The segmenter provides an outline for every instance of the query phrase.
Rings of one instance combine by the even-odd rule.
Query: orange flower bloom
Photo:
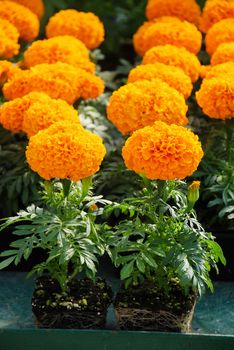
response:
[[[10,58],[17,54],[18,54],[20,46],[18,43],[19,35],[18,30],[8,21],[4,19],[0,18],[0,58]]]
[[[2,1],[1,4],[0,18],[6,19],[16,27],[20,35],[21,40],[30,41],[34,39],[38,36],[39,32],[39,21],[36,15],[27,8],[14,2],[8,1]]]
[[[177,67],[169,66],[162,63],[156,63],[153,64],[140,65],[130,71],[128,78],[128,82],[134,82],[140,80],[148,80],[150,81],[156,78],[159,78],[178,91],[183,94],[186,99],[189,97],[192,91],[193,87],[191,80],[184,72],[183,70]]]
[[[214,25],[207,33],[205,40],[206,44],[206,51],[211,55],[213,54],[220,44],[230,42],[232,42],[234,37],[234,18],[229,18],[221,21],[215,24]]]
[[[5,60],[0,60],[0,87],[1,87],[5,84],[8,79],[12,78],[14,74],[18,73],[21,71],[18,67],[14,65],[10,62]]]
[[[212,66],[210,65],[201,65],[200,70],[200,74],[199,74],[202,79],[205,78],[209,71],[211,70]]]
[[[233,75],[234,71],[234,62],[233,62],[229,61],[231,62],[227,62],[214,66],[210,66],[210,68],[207,72],[205,76],[206,79],[210,79],[215,77],[219,77],[225,75]]]
[[[39,131],[49,127],[51,125],[59,121],[69,121],[72,123],[79,122],[78,114],[76,110],[66,102],[59,99],[55,100],[50,98],[46,104],[40,101],[32,104],[27,110],[24,115],[22,128],[29,138],[34,135]]]
[[[146,51],[155,46],[162,45],[170,44],[179,47],[184,47],[189,51],[195,54],[199,52],[201,47],[202,37],[201,33],[197,30],[196,26],[186,21],[181,21],[174,17],[163,17],[163,19],[157,19],[151,22],[147,22],[142,25],[135,34],[133,38],[134,47],[136,52],[140,55],[144,55]]]
[[[64,63],[59,62],[54,64],[41,64],[33,67],[27,71],[23,71],[19,74],[15,75],[10,81],[6,83],[3,89],[4,96],[9,100],[19,97],[21,97],[32,91],[39,91],[47,93],[52,98],[60,98],[66,101],[70,104],[73,104],[77,99],[82,98],[86,99],[89,98],[95,98],[102,94],[104,90],[104,82],[98,77],[77,67]]]
[[[0,108],[0,122],[4,128],[14,133],[23,131],[23,121],[25,113],[32,104],[36,103],[42,103],[46,105],[50,101],[50,97],[43,93],[37,92],[32,92],[22,98],[17,98],[12,101],[3,103]]]
[[[200,21],[200,28],[203,32],[207,32],[213,25],[224,19],[229,18],[233,18],[234,16],[234,1],[232,0],[207,0],[204,7]]]
[[[149,20],[153,20],[155,18],[165,16],[174,16],[186,21],[194,23],[196,26],[199,22],[200,14],[200,8],[198,4],[197,4],[195,0],[148,0],[146,11],[146,15]]]
[[[151,81],[143,80],[128,84],[115,91],[110,98],[109,104],[107,108],[107,116],[113,123],[123,134],[127,134],[148,125],[152,125],[156,120],[161,120],[169,124],[187,125],[188,121],[186,116],[187,108],[184,98],[179,92],[171,87],[160,79],[155,79]]]
[[[204,79],[201,86],[199,91],[196,94],[196,98],[199,105],[202,109],[205,114],[211,118],[220,119],[229,119],[234,118],[234,71],[227,74],[220,74],[220,76],[214,77],[208,79]]]
[[[42,0],[12,0],[10,1],[15,2],[23,6],[24,6],[29,9],[34,13],[38,16],[37,17],[41,18],[44,13],[44,5]],[[4,1],[2,0],[0,0],[0,1]]]
[[[146,53],[143,58],[142,64],[156,63],[158,62],[163,63],[170,66],[174,66],[180,68],[191,78],[192,82],[194,82],[198,79],[200,70],[200,63],[198,59],[195,55],[188,51],[184,48],[179,48],[175,46],[171,45],[163,45],[154,47],[148,51]]]
[[[93,49],[98,47],[102,43],[104,39],[104,27],[102,23],[96,15],[90,12],[86,13],[77,11],[72,9],[60,11],[50,18],[49,22],[46,28],[46,34],[48,38],[61,35],[70,35],[75,37],[83,42],[89,49]]]
[[[197,136],[189,130],[183,127],[176,125],[168,125],[160,121],[158,121],[152,125],[136,131],[129,138],[126,142],[123,148],[122,153],[126,166],[137,173],[145,175],[149,179],[171,180],[182,179],[191,175],[197,168],[203,155],[202,148]]]
[[[68,179],[72,181],[78,181],[84,178],[91,176],[99,170],[102,161],[106,153],[105,148],[100,137],[91,133],[83,129],[80,124],[67,122],[57,122],[48,128],[38,132],[36,135],[30,138],[26,153],[27,160],[31,168],[43,178],[47,180],[54,178]]]
[[[220,64],[223,63],[230,61],[234,61],[234,42],[229,42],[227,43],[223,43],[218,46],[211,59],[211,64],[214,65]]]
[[[50,64],[58,62],[63,62],[79,67],[92,73],[94,73],[95,69],[95,64],[90,61],[89,56],[89,52],[85,45],[79,40],[74,37],[65,35],[66,36],[59,36],[49,39],[35,41],[24,53],[24,63],[27,68],[43,63],[46,63]]]

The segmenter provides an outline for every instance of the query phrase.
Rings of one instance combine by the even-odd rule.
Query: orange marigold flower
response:
[[[8,1],[2,1],[0,7],[1,5],[0,17],[6,19],[16,27],[20,35],[21,39],[29,42],[37,37],[39,33],[39,21],[36,15],[31,11],[27,8],[14,2]]]
[[[32,104],[27,110],[24,115],[23,121],[22,128],[29,138],[34,135],[39,131],[49,127],[51,125],[59,121],[69,121],[72,123],[79,122],[78,114],[76,110],[66,102],[59,99],[55,100],[50,98],[46,104],[40,101]]]
[[[184,48],[179,48],[175,46],[171,45],[162,45],[160,46],[156,46],[151,49],[147,51],[143,58],[142,64],[156,63],[159,62],[171,66],[180,67],[191,79],[193,83],[198,79],[200,70],[200,63],[198,59],[195,55],[188,51]]]
[[[195,54],[199,52],[201,47],[202,37],[201,33],[197,30],[196,26],[186,21],[181,21],[176,18],[168,17],[168,19],[163,18],[163,20],[158,19],[154,21],[147,23],[147,22],[141,26],[135,34],[133,38],[133,42],[135,50],[139,55],[144,55],[146,51],[155,46],[162,45],[170,44],[179,47],[184,47],[189,51]]]
[[[47,180],[54,178],[68,179],[72,181],[78,181],[84,178],[91,176],[99,170],[102,161],[106,153],[105,148],[100,137],[84,129],[77,123],[64,122],[56,122],[48,128],[38,132],[36,135],[30,138],[26,153],[26,157],[30,167],[42,177]]]
[[[187,108],[184,98],[178,91],[171,87],[166,83],[159,79],[155,79],[151,81],[143,80],[128,84],[120,88],[111,95],[107,111],[107,116],[113,123],[123,134],[127,134],[148,125],[152,125],[156,120],[161,120],[169,124],[187,125],[188,121],[186,116]]]
[[[22,98],[17,98],[12,101],[3,103],[0,108],[0,122],[4,128],[14,133],[23,131],[23,121],[25,113],[32,104],[36,102],[45,104],[49,103],[50,97],[43,93],[37,92],[32,92]]]
[[[134,132],[131,137],[127,140],[123,148],[122,153],[126,166],[137,173],[145,175],[149,179],[171,180],[182,179],[191,175],[197,168],[203,155],[202,148],[197,136],[191,131],[181,126],[175,125],[168,125],[163,122],[159,121],[150,126],[148,126]]]
[[[148,0],[146,11],[146,15],[149,20],[159,17],[166,16],[174,16],[179,18],[182,20],[186,20],[195,24],[196,26],[199,22],[200,14],[200,8],[198,4],[197,4],[195,0]]]
[[[211,118],[220,119],[229,119],[234,118],[234,71],[228,75],[225,74],[207,79],[204,79],[201,86],[199,91],[196,94],[196,98],[199,105],[202,109],[205,114]]]
[[[233,75],[234,71],[234,62],[229,61],[215,66],[210,66],[210,68],[207,72],[205,76],[206,79],[210,79],[215,77],[219,77],[225,75]]]
[[[13,25],[8,21],[0,17],[0,58],[10,58],[17,54],[18,54],[20,46],[18,43],[19,35],[19,33],[15,26]]]
[[[130,71],[128,78],[128,82],[134,82],[140,80],[152,80],[156,78],[159,78],[178,91],[183,94],[186,99],[190,96],[193,88],[191,81],[187,74],[185,74],[183,70],[177,67],[169,66],[162,63],[157,63],[153,64],[140,65]]]
[[[213,25],[224,19],[229,18],[233,18],[234,16],[234,1],[232,0],[208,0],[210,1],[206,1],[200,20],[200,30],[201,30],[206,33]]]
[[[217,23],[208,31],[205,39],[206,47],[206,51],[211,55],[213,54],[220,44],[224,43],[231,42],[234,40],[234,18],[229,18],[221,21]]]
[[[102,94],[104,90],[104,84],[103,80],[96,76],[77,67],[64,63],[59,62],[54,64],[41,64],[30,68],[30,70],[23,71],[19,74],[17,74],[9,81],[5,85],[3,89],[4,96],[9,100],[19,97],[21,97],[32,91],[39,91],[47,93],[51,97],[56,99],[59,98],[64,100],[71,104],[73,104],[77,99],[82,98],[86,99],[89,98],[95,98]]]
[[[234,61],[234,42],[229,42],[227,43],[223,43],[218,46],[211,59],[211,64],[214,65],[220,64],[223,63],[230,61]]]
[[[61,35],[70,35],[75,37],[83,42],[89,49],[93,49],[98,47],[102,43],[104,39],[104,27],[102,23],[99,19],[95,14],[90,12],[86,13],[77,11],[72,9],[60,11],[50,18],[49,22],[46,28],[46,34],[48,38]]]
[[[41,18],[44,13],[44,5],[42,0],[12,0],[10,1],[15,2],[23,6],[24,6],[29,9],[34,13],[38,16],[37,17]],[[4,1],[2,0],[0,0],[0,1]]]
[[[89,52],[85,45],[79,40],[71,36],[66,35],[64,36],[58,36],[53,38],[42,40],[35,41],[24,53],[24,63],[27,68],[43,63],[47,63],[50,64],[58,62],[64,62],[79,67],[92,73],[94,73],[95,69],[95,64],[90,61],[89,56]]]
[[[16,66],[10,62],[5,60],[0,60],[0,87],[1,87],[5,84],[7,80],[13,77],[13,75],[20,72],[20,69]]]

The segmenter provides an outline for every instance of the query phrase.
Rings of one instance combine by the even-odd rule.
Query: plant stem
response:
[[[68,197],[70,191],[71,185],[71,181],[67,179],[62,179],[61,182],[62,182],[64,195],[65,198]]]
[[[157,181],[158,197],[162,199],[162,200],[166,202],[167,200],[167,193],[166,189],[167,185],[167,181],[165,180],[157,180]]]

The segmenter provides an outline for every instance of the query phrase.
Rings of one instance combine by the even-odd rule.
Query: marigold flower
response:
[[[64,62],[79,67],[92,73],[95,71],[95,64],[90,61],[89,56],[89,52],[85,45],[79,40],[71,36],[66,35],[64,36],[58,36],[53,38],[42,40],[35,41],[24,53],[24,63],[27,68],[43,63],[47,63],[50,64],[58,62]]]
[[[95,14],[90,12],[86,13],[77,11],[72,9],[60,11],[50,18],[49,22],[46,28],[46,34],[48,38],[61,35],[70,35],[75,37],[83,42],[89,49],[93,49],[98,47],[102,43],[104,39],[104,27],[102,23],[99,19]]]
[[[234,37],[234,18],[229,18],[221,21],[215,24],[211,28],[207,33],[205,40],[206,46],[206,51],[211,55],[213,54],[220,44],[230,42],[232,42]]]
[[[36,15],[31,11],[27,8],[14,2],[10,1],[1,1],[1,5],[0,18],[6,19],[16,27],[20,35],[21,39],[29,42],[38,36],[39,32],[39,21]]]
[[[224,19],[229,18],[233,18],[234,16],[234,1],[232,0],[208,0],[210,1],[206,1],[200,20],[200,27],[199,25],[200,30],[206,33],[213,25]]]
[[[27,160],[31,168],[43,178],[47,180],[54,178],[68,179],[72,181],[77,181],[90,176],[97,172],[106,153],[105,148],[100,137],[82,128],[80,124],[67,122],[57,122],[48,128],[38,132],[36,135],[30,138],[26,153]]]
[[[231,62],[227,62],[214,66],[210,66],[210,69],[207,69],[207,72],[205,76],[206,79],[210,79],[215,77],[219,77],[224,75],[233,75],[234,73],[234,62],[229,61]]]
[[[34,13],[38,16],[37,17],[41,18],[44,13],[44,5],[42,0],[12,0],[10,1],[15,2],[23,6],[24,6],[29,9]],[[2,0],[0,0],[0,1],[4,1]]]
[[[5,84],[7,80],[13,77],[13,75],[20,72],[20,69],[16,66],[10,62],[5,60],[0,60],[0,87],[1,87]]]
[[[234,118],[234,71],[230,75],[225,74],[207,79],[204,79],[201,86],[199,91],[196,94],[196,98],[199,105],[202,109],[205,114],[211,118],[218,119],[229,119]]]
[[[59,99],[55,100],[50,98],[47,103],[39,102],[33,103],[27,110],[24,115],[23,121],[22,128],[29,138],[34,135],[39,131],[49,127],[51,125],[59,121],[69,121],[72,123],[79,122],[78,114],[76,110],[66,102]]]
[[[188,190],[188,208],[191,209],[192,209],[199,198],[199,195],[200,181],[194,181],[189,185]]]
[[[197,168],[203,155],[202,148],[197,136],[190,130],[178,125],[168,125],[163,122],[159,121],[150,126],[148,126],[134,132],[131,137],[127,140],[123,148],[122,153],[126,166],[137,173],[145,175],[149,179],[171,180],[182,179],[191,175]]]
[[[170,44],[179,47],[184,47],[189,51],[195,54],[199,52],[201,47],[202,37],[201,33],[197,30],[196,26],[186,21],[181,21],[176,18],[168,17],[168,19],[163,18],[163,20],[158,19],[154,21],[144,24],[138,29],[133,38],[133,42],[135,50],[139,55],[144,55],[146,51],[155,46],[162,45]]]
[[[200,8],[198,4],[197,4],[195,0],[148,0],[146,11],[146,15],[149,20],[153,20],[155,18],[165,16],[174,16],[186,21],[194,23],[196,26],[199,22],[200,14]]]
[[[128,84],[120,88],[111,95],[107,111],[107,116],[113,123],[123,134],[127,134],[148,125],[152,125],[156,120],[161,120],[169,124],[187,125],[188,121],[186,116],[187,108],[184,98],[178,91],[171,87],[160,79],[155,79],[151,81],[143,80]]]
[[[195,55],[188,51],[184,48],[179,48],[175,46],[171,45],[162,45],[160,46],[156,46],[147,51],[142,60],[142,64],[147,64],[160,62],[170,66],[174,66],[180,68],[191,78],[192,82],[194,82],[198,79],[200,70],[200,63],[198,59]]]
[[[183,70],[177,67],[169,66],[162,63],[156,63],[153,64],[140,65],[130,71],[128,78],[128,82],[134,82],[140,80],[148,80],[150,81],[156,78],[158,78],[164,81],[170,86],[178,91],[183,94],[186,99],[190,96],[191,92],[192,92],[193,86],[190,79],[187,74],[185,74]]]
[[[10,58],[17,54],[18,54],[20,46],[18,43],[19,35],[19,33],[15,26],[13,25],[8,21],[0,17],[0,58]]]
[[[12,101],[3,103],[0,108],[0,122],[4,128],[14,133],[23,131],[23,121],[25,113],[32,104],[37,102],[38,103],[48,104],[50,100],[51,100],[49,96],[43,93],[37,92],[32,92],[22,98],[17,98]]]
[[[229,42],[227,43],[223,43],[219,45],[211,58],[211,64],[214,65],[220,64],[223,63],[230,61],[234,61],[234,42]]]
[[[77,67],[64,63],[59,62],[54,64],[42,64],[32,67],[27,71],[23,71],[19,74],[15,75],[10,81],[6,83],[3,89],[4,96],[9,100],[19,97],[21,97],[32,91],[39,91],[47,93],[52,98],[60,98],[66,101],[70,104],[73,104],[77,99],[82,98],[86,99],[89,98],[95,98],[102,94],[104,90],[104,84],[103,80],[96,76]]]

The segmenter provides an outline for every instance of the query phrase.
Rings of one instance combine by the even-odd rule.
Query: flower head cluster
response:
[[[160,121],[155,123],[151,126],[148,126],[142,129],[135,131],[132,135],[126,142],[123,148],[122,153],[126,166],[130,169],[151,179],[170,180],[183,179],[186,177],[191,175],[197,168],[203,155],[202,148],[197,136],[189,130],[183,127],[175,125],[168,125]]]
[[[167,65],[174,66],[180,68],[191,78],[192,82],[194,82],[198,79],[200,70],[200,63],[198,59],[195,55],[188,51],[184,48],[179,48],[175,46],[171,45],[162,45],[160,46],[156,46],[147,51],[143,58],[142,64],[150,64],[159,62]]]
[[[16,66],[11,63],[11,62],[4,60],[0,60],[0,87],[4,85],[8,79],[12,78],[14,74],[19,73],[20,71],[20,69]]]
[[[17,54],[18,54],[20,46],[18,43],[19,35],[19,33],[15,26],[13,25],[8,21],[0,17],[0,58],[10,58]]]
[[[25,113],[32,104],[37,103],[45,104],[49,103],[50,98],[46,94],[38,92],[32,92],[22,98],[17,98],[12,101],[4,103],[0,108],[0,122],[4,128],[14,133],[23,131],[23,122]]]
[[[232,0],[207,0],[205,4],[200,21],[200,28],[203,32],[207,32],[213,25],[222,20],[228,18],[233,18],[234,16],[234,1]]]
[[[104,90],[104,82],[98,77],[77,67],[64,63],[59,62],[54,64],[41,64],[33,67],[28,70],[15,75],[13,78],[4,85],[3,92],[6,99],[11,100],[18,97],[22,97],[32,91],[39,91],[44,92],[52,98],[59,98],[64,100],[71,104],[73,104],[78,98],[95,98],[102,94]]]
[[[229,42],[227,43],[223,43],[219,45],[211,58],[211,63],[212,65],[216,65],[227,62],[232,61],[234,61],[234,42]]]
[[[220,119],[229,119],[234,118],[234,71],[228,74],[221,74],[216,77],[210,77],[203,80],[200,90],[196,94],[196,98],[199,105],[202,109],[205,114],[211,118]]]
[[[183,70],[177,67],[171,66],[158,62],[153,64],[140,65],[130,71],[128,78],[128,82],[134,82],[140,80],[152,80],[158,78],[165,82],[170,86],[178,91],[183,94],[186,99],[190,96],[193,86],[190,79],[188,75],[185,74]]]
[[[206,51],[211,55],[213,54],[220,44],[230,42],[232,42],[234,37],[234,18],[229,18],[221,21],[213,25],[213,27],[208,31],[205,39],[206,45]]]
[[[133,38],[134,47],[136,51],[139,55],[144,55],[146,51],[155,46],[160,45],[164,45],[169,44],[174,45],[178,47],[183,47],[192,53],[197,54],[201,48],[202,34],[197,30],[196,26],[186,21],[180,21],[178,18],[168,17],[168,19],[163,18],[163,20],[157,19],[154,21],[144,24],[138,30],[135,34]]]
[[[29,9],[34,13],[36,14],[38,18],[41,18],[44,12],[44,4],[42,0],[9,0],[11,1],[19,4]],[[4,0],[0,0],[1,1],[6,1]]]
[[[21,39],[29,42],[38,36],[39,32],[39,21],[36,15],[31,11],[27,8],[14,2],[10,1],[2,1],[1,4],[0,17],[7,20],[16,27],[20,35]]]
[[[169,124],[187,125],[188,121],[186,116],[187,108],[184,98],[180,93],[158,78],[151,81],[143,80],[128,84],[123,86],[112,94],[107,109],[107,116],[113,123],[123,134],[127,134],[148,125],[152,125],[156,120],[161,120]]]
[[[104,39],[104,27],[102,23],[99,19],[95,14],[91,13],[80,12],[72,9],[60,11],[50,18],[49,22],[46,28],[46,34],[48,38],[61,35],[70,35],[75,37],[80,40],[90,49],[96,48],[101,44]]]
[[[105,148],[100,137],[91,133],[83,129],[80,124],[67,122],[56,122],[48,128],[38,132],[36,135],[30,138],[26,153],[26,157],[30,167],[42,177],[47,180],[54,178],[68,179],[72,181],[77,181],[90,176],[97,172],[105,155]]]
[[[200,13],[200,8],[198,4],[197,4],[195,0],[148,0],[146,11],[146,15],[149,20],[159,17],[166,16],[174,16],[179,18],[182,20],[186,20],[193,23],[197,25],[199,23]]]
[[[89,52],[85,45],[79,40],[71,36],[65,35],[48,39],[35,41],[24,53],[24,63],[27,68],[43,63],[52,64],[58,62],[64,62],[76,66],[93,73],[95,69],[95,65],[90,61],[89,56]]]
[[[59,99],[55,100],[49,98],[47,103],[40,101],[36,102],[31,105],[25,112],[23,120],[22,129],[26,133],[29,138],[34,135],[39,131],[49,127],[51,125],[59,121],[67,121],[73,123],[79,123],[78,115],[76,110],[66,102]]]

